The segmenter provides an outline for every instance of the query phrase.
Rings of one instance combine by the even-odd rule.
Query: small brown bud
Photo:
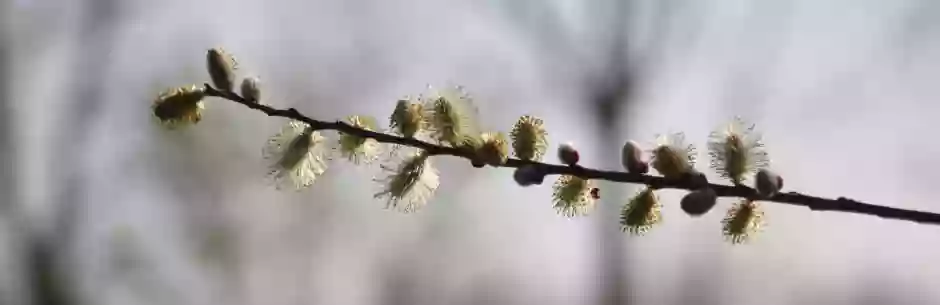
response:
[[[755,187],[759,195],[767,198],[772,197],[778,193],[783,186],[783,181],[782,177],[771,171],[767,169],[761,169],[756,175]]]
[[[628,172],[646,174],[649,169],[647,162],[643,161],[642,152],[638,144],[633,141],[627,141],[622,148],[621,161],[622,165]]]
[[[558,151],[558,157],[562,163],[571,166],[573,166],[577,164],[579,160],[579,154],[577,150],[573,146],[571,143],[566,143],[559,146]]]
[[[705,214],[716,205],[717,195],[713,189],[707,187],[705,188],[701,188],[688,193],[682,199],[680,203],[682,210],[691,216],[696,217],[701,216]]]
[[[517,168],[514,172],[513,178],[519,185],[524,186],[537,185],[543,183],[545,176],[536,166],[532,165],[524,165]]]

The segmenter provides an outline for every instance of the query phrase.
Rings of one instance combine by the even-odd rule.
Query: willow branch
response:
[[[866,203],[844,197],[833,199],[818,197],[795,192],[779,193],[769,198],[761,198],[754,189],[743,185],[726,185],[709,183],[708,187],[712,188],[719,197],[738,197],[805,207],[815,211],[831,211],[870,215],[888,219],[904,220],[927,224],[940,224],[940,214],[935,213],[882,206]],[[448,155],[473,160],[471,153],[461,149],[429,143],[413,138],[401,137],[384,133],[361,129],[341,121],[323,121],[314,119],[304,115],[294,108],[280,109],[248,100],[232,92],[218,90],[205,83],[206,95],[225,99],[264,113],[269,116],[286,118],[304,122],[316,130],[332,130],[360,137],[374,139],[378,142],[408,146],[424,150],[433,155]],[[697,187],[688,181],[678,181],[668,180],[662,177],[645,174],[594,169],[577,166],[558,165],[510,158],[506,162],[498,167],[517,168],[527,165],[533,166],[546,175],[572,175],[587,179],[602,180],[624,183],[643,184],[656,189],[674,189],[693,190]]]

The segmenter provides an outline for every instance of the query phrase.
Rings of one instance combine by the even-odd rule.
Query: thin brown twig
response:
[[[779,193],[769,198],[761,198],[754,189],[743,185],[732,186],[719,184],[707,183],[708,187],[712,188],[719,197],[738,197],[805,207],[815,211],[834,211],[877,216],[882,218],[904,220],[927,224],[940,224],[940,214],[870,204],[843,197],[831,199],[807,195],[796,192]],[[294,108],[280,109],[248,100],[233,92],[219,90],[205,83],[205,92],[207,96],[213,96],[232,101],[271,116],[287,118],[304,122],[316,130],[332,130],[365,138],[372,138],[379,142],[402,145],[422,149],[433,155],[448,155],[473,160],[474,156],[464,150],[452,147],[438,145],[411,138],[402,137],[358,128],[341,121],[330,122],[313,119],[302,114]],[[517,168],[527,165],[533,166],[546,175],[572,175],[587,179],[603,180],[624,183],[643,184],[655,189],[676,189],[693,190],[698,186],[688,181],[678,181],[668,180],[662,177],[645,174],[615,171],[609,171],[573,166],[559,165],[509,158],[506,163],[498,167]]]

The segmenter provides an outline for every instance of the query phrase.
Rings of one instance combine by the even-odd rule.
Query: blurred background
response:
[[[241,76],[260,76],[266,102],[327,120],[357,113],[387,119],[398,97],[423,92],[426,85],[463,85],[476,99],[485,127],[506,131],[520,114],[545,118],[553,151],[563,141],[574,141],[586,166],[619,170],[618,153],[625,139],[650,143],[658,133],[681,131],[699,148],[699,169],[705,171],[708,160],[704,145],[709,132],[738,115],[758,124],[769,149],[773,167],[787,179],[785,188],[827,197],[846,196],[877,204],[940,212],[937,196],[940,115],[940,2],[932,0],[794,0],[790,1],[612,0],[341,0],[289,1],[0,0],[0,99],[0,304],[677,304],[940,304],[938,227],[773,204],[765,204],[768,227],[750,246],[732,246],[721,237],[720,219],[734,201],[726,198],[708,215],[691,219],[678,208],[681,191],[663,191],[664,223],[639,239],[620,232],[617,211],[638,188],[601,182],[603,200],[591,217],[563,218],[550,207],[551,182],[532,188],[516,187],[509,170],[471,168],[465,161],[439,158],[443,184],[427,208],[410,216],[383,209],[385,203],[371,198],[378,187],[369,182],[378,167],[355,167],[339,161],[307,191],[278,193],[265,178],[267,162],[261,158],[261,145],[285,123],[222,100],[208,100],[204,120],[195,128],[171,132],[157,127],[150,116],[151,100],[165,88],[208,81],[204,68],[205,50],[220,45],[238,57]]]

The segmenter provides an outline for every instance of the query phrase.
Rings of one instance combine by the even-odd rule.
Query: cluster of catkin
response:
[[[504,167],[512,154],[520,163],[513,174],[515,181],[522,186],[541,184],[546,176],[543,160],[549,145],[543,120],[531,115],[522,115],[507,135],[503,132],[483,130],[478,122],[478,112],[472,97],[459,87],[436,89],[429,86],[427,92],[399,99],[389,117],[388,128],[382,128],[374,117],[359,115],[349,116],[342,122],[359,130],[392,135],[399,139],[414,139],[440,147],[454,148],[461,153],[454,155],[470,159],[474,167]],[[319,128],[295,119],[290,121],[263,146],[263,157],[270,162],[269,176],[277,188],[304,189],[325,173],[333,159],[340,157],[358,165],[368,165],[381,158],[380,173],[374,180],[381,186],[375,197],[385,200],[387,208],[409,213],[417,211],[427,204],[440,184],[440,177],[431,160],[436,154],[423,149],[336,130],[338,138],[332,141],[323,133],[332,128]],[[261,85],[258,77],[245,77],[235,94],[237,61],[220,47],[207,51],[207,68],[212,86],[189,85],[162,92],[153,103],[152,113],[163,125],[172,128],[199,123],[205,108],[203,102],[207,97],[236,98],[251,103],[261,103]],[[646,174],[651,167],[666,180],[683,181],[695,186],[680,202],[682,210],[693,216],[703,215],[715,206],[717,197],[702,173],[695,169],[696,151],[693,145],[686,143],[684,133],[661,134],[648,150],[633,141],[627,141],[622,148],[621,164],[630,173]],[[738,186],[751,176],[760,198],[771,198],[782,186],[782,178],[767,169],[769,160],[759,135],[739,117],[710,135],[708,147],[712,168]],[[590,179],[573,175],[560,175],[553,186],[552,202],[557,212],[566,217],[583,216],[593,210],[599,197],[599,191]],[[653,187],[646,187],[629,200],[621,209],[620,222],[623,231],[642,236],[660,222],[662,206]],[[754,198],[747,198],[734,205],[723,220],[723,235],[735,245],[749,240],[763,225],[763,213]],[[566,143],[558,146],[557,156],[562,164],[578,168],[579,154],[572,144]]]

